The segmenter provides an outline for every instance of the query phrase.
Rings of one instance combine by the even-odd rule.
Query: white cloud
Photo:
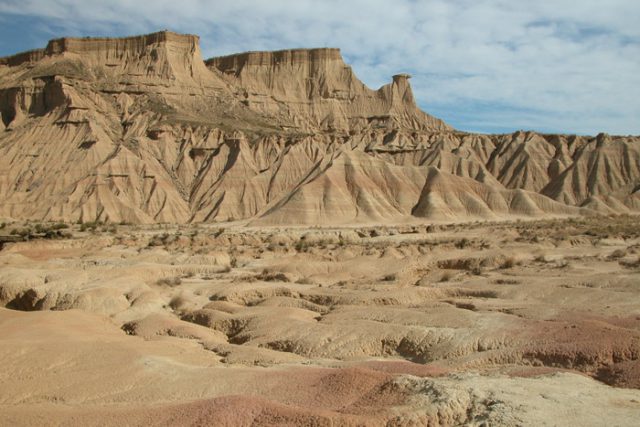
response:
[[[52,0],[5,0],[0,6],[0,13],[26,15],[48,20],[72,34],[142,33],[164,28],[199,34],[205,57],[247,50],[326,46],[340,47],[358,75],[370,86],[377,87],[389,81],[392,74],[402,71],[413,74],[414,91],[419,102],[426,110],[453,122],[461,128],[482,130],[530,128],[553,131],[592,133],[602,131],[640,134],[640,4],[634,0],[583,0],[529,1],[477,0],[315,1],[311,0],[233,1],[198,0],[139,2],[123,0],[99,1]]]

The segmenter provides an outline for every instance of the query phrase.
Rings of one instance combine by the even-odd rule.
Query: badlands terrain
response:
[[[199,226],[76,225],[59,231],[68,237],[35,240],[6,244],[0,255],[0,314],[0,423],[4,425],[169,425],[483,425],[635,425],[640,411],[640,232],[636,217],[624,217],[513,222],[314,229]]]
[[[251,52],[202,60],[197,36],[163,32],[120,39],[54,39],[44,48],[0,59],[0,425],[637,425],[640,410],[640,137],[552,135],[521,131],[500,136],[460,132],[417,108],[407,74],[398,74],[376,91],[365,86],[342,59],[339,49],[299,49],[271,52]]]

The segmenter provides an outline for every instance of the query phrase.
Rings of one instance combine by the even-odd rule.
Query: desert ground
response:
[[[0,259],[0,425],[594,425],[637,425],[640,413],[640,222],[637,217],[621,215],[522,221],[406,224],[394,226],[308,227],[255,227],[242,223],[190,225],[66,224],[23,222],[2,225]]]

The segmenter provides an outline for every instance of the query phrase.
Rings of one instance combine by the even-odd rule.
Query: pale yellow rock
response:
[[[252,221],[256,224],[328,224],[400,222],[440,218],[453,219],[593,213],[631,213],[640,211],[640,143],[637,137],[545,135],[522,131],[511,135],[476,135],[456,131],[442,121],[421,111],[417,106],[406,74],[396,74],[390,83],[377,90],[368,89],[344,62],[338,49],[300,49],[271,52],[250,52],[202,61],[197,36],[163,32],[119,39],[67,38],[52,40],[45,48],[0,59],[0,218],[45,220],[131,222],[135,223]],[[451,195],[436,196],[430,167],[455,177],[446,184]],[[477,204],[470,188],[493,197]]]

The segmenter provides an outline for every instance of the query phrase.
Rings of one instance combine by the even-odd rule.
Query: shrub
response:
[[[455,243],[455,247],[459,249],[463,249],[470,245],[470,241],[466,238],[464,238],[459,240]]]
[[[30,238],[32,234],[32,230],[29,228],[21,228],[17,229],[12,229],[10,233],[12,235],[17,235],[23,238]]]
[[[290,279],[284,273],[278,272],[271,272],[265,269],[256,278],[263,281],[268,282],[290,282]]]
[[[522,283],[518,280],[516,279],[498,279],[494,282],[497,284],[500,284],[513,285]]]
[[[180,285],[182,282],[181,278],[176,276],[177,277],[168,277],[157,280],[156,284],[162,286],[167,286],[172,287]]]
[[[508,269],[513,267],[517,264],[514,258],[512,257],[510,257],[505,259],[501,266],[502,269]]]
[[[184,306],[187,302],[187,300],[181,295],[177,295],[179,296],[174,296],[170,301],[168,305],[174,310],[178,310]]]
[[[308,249],[310,245],[304,240],[300,240],[296,243],[295,248],[297,252],[306,252]]]
[[[608,258],[611,259],[618,259],[622,258],[627,255],[627,251],[623,249],[617,249],[612,253],[610,254]]]

